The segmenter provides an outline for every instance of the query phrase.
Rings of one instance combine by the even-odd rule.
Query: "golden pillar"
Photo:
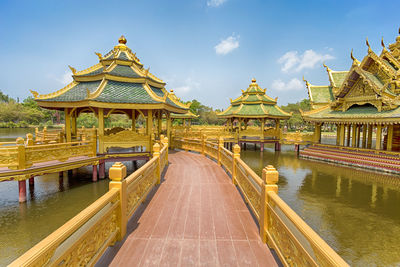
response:
[[[393,132],[394,126],[392,125],[388,125],[387,130],[387,151],[391,151],[392,150],[393,140]]]
[[[99,108],[98,111],[98,127],[99,145],[99,153],[104,153],[104,146],[103,142],[104,138],[104,110],[101,108]]]
[[[69,112],[69,109],[67,108],[64,109],[65,117],[65,130],[66,138],[66,142],[71,142],[71,120]]]
[[[346,125],[342,124],[340,126],[340,141],[339,145],[342,146],[344,146],[345,134],[345,126]]]
[[[318,143],[322,142],[321,141],[321,124],[317,123],[316,123],[314,127],[314,140]],[[344,128],[344,125],[343,126]]]
[[[351,127],[350,123],[347,127],[347,146],[350,146],[351,144]]]
[[[167,115],[167,132],[168,142],[170,143],[172,142],[171,137],[171,117],[169,112]]]
[[[153,132],[153,117],[152,110],[148,110],[147,112],[146,129],[146,133],[147,135],[151,135]]]
[[[264,137],[264,132],[265,118],[262,118],[261,121],[261,135],[263,139]]]
[[[132,110],[131,119],[132,124],[131,128],[133,132],[134,131],[135,133],[136,129],[136,115],[135,110]]]
[[[376,150],[380,150],[381,149],[382,133],[382,125],[377,125],[376,136]]]
[[[339,145],[340,143],[340,124],[336,124],[337,130],[336,141],[336,145]]]
[[[72,136],[77,137],[77,124],[76,119],[77,119],[76,115],[76,111],[72,112],[70,119],[71,117],[71,128]]]
[[[372,141],[373,129],[373,125],[369,124],[368,126],[367,137],[367,148],[370,149],[372,148]]]
[[[353,124],[352,137],[352,147],[356,147],[357,131],[357,125],[355,124]]]
[[[367,140],[367,125],[365,124],[361,127],[363,127],[362,144],[362,148],[366,148]]]
[[[158,130],[158,134],[160,137],[162,130],[162,112],[163,111],[159,110],[158,115],[158,128],[157,126]]]
[[[356,127],[357,131],[357,134],[356,147],[359,147],[360,145],[360,135],[361,125],[357,125],[357,129]]]

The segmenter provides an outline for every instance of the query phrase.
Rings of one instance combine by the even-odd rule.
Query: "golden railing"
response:
[[[47,130],[47,127],[44,127],[42,131],[38,131],[40,130],[37,128],[35,128],[35,142],[40,143],[44,143],[55,142],[60,143],[64,142],[65,131],[63,125],[63,129]]]
[[[379,150],[375,149],[364,148],[343,146],[334,145],[324,144],[315,144],[315,146],[321,147],[338,149],[343,150],[348,150],[350,153],[351,151],[358,152],[363,152],[375,154],[379,157],[380,156],[389,156],[400,157],[400,152],[396,151]]]
[[[160,144],[156,143],[153,148],[154,153],[153,158],[139,169],[126,178],[126,167],[121,163],[116,163],[109,169],[109,176],[111,180],[108,192],[65,224],[37,244],[20,257],[10,264],[10,266],[87,266],[85,265],[94,266],[106,249],[117,241],[122,240],[126,233],[128,219],[130,218],[147,196],[154,185],[160,182],[160,174],[166,164],[161,162],[168,158],[168,140],[165,138],[161,143],[161,151]]]
[[[27,134],[26,142],[22,137],[17,138],[14,146],[4,146],[0,147],[0,167],[7,167],[14,170],[21,169],[25,169],[31,167],[33,164],[43,162],[54,160],[65,161],[73,157],[83,156],[94,157],[97,153],[96,139],[92,139],[87,141],[81,141],[52,144],[35,144],[32,134]]]
[[[250,209],[257,219],[260,227],[260,234],[263,241],[276,251],[280,259],[285,266],[347,266],[349,265],[279,197],[277,184],[279,175],[278,171],[271,165],[264,168],[262,174],[262,178],[257,175],[245,162],[240,159],[240,148],[237,144],[233,148],[233,153],[227,150],[223,146],[224,139],[220,138],[218,143],[212,143],[203,139],[174,138],[173,143],[176,148],[199,152],[209,157],[217,160],[231,175],[233,183],[238,187]]]

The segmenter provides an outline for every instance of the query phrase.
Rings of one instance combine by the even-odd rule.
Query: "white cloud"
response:
[[[185,95],[189,92],[196,89],[200,88],[200,83],[190,78],[185,79],[183,82],[178,82],[173,78],[169,79],[168,80],[168,84],[171,89],[173,89],[177,96],[180,97],[180,95]]]
[[[233,35],[223,40],[218,44],[214,47],[217,55],[225,55],[231,52],[239,47],[239,36],[237,36],[237,37]]]
[[[327,54],[320,54],[310,49],[311,50],[306,50],[303,54],[299,55],[297,51],[290,51],[286,53],[278,59],[278,63],[282,64],[281,70],[284,72],[295,71],[297,72],[309,68],[314,68],[317,63],[321,63],[327,60],[334,59],[333,55]]]
[[[61,83],[61,84],[66,85],[72,82],[73,81],[72,77],[72,73],[70,71],[66,71],[61,77],[57,77],[56,80]]]
[[[207,6],[216,7],[217,7],[221,5],[227,1],[228,0],[208,0],[207,2]]]
[[[294,78],[287,82],[282,81],[281,79],[275,80],[273,82],[270,88],[278,91],[289,91],[300,90],[305,88],[303,83],[298,79],[296,78]]]

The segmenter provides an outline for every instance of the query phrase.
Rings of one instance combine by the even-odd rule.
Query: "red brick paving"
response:
[[[237,190],[232,184],[230,179],[220,166],[201,155],[183,151],[170,154],[169,158],[170,164],[165,175],[165,180],[155,194],[139,219],[137,228],[130,233],[110,264],[112,266],[278,266],[267,246],[263,244],[258,234],[258,228]]]

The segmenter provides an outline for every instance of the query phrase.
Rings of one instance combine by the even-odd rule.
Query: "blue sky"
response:
[[[124,34],[128,41],[127,45],[133,50],[144,65],[155,75],[167,82],[166,89],[174,89],[183,100],[196,99],[215,108],[227,108],[230,98],[236,98],[255,76],[261,88],[267,88],[267,94],[274,98],[278,96],[278,104],[300,101],[308,95],[302,79],[303,74],[311,84],[328,84],[328,78],[322,65],[324,61],[332,70],[346,70],[351,66],[350,52],[353,47],[355,57],[361,61],[368,51],[364,39],[368,36],[372,49],[379,54],[381,50],[380,40],[383,36],[386,44],[395,42],[400,24],[398,13],[400,6],[399,1],[336,1],[332,0],[308,1],[204,0],[168,1],[7,1],[1,0],[0,5],[0,56],[2,60],[0,67],[0,90],[9,95],[23,99],[29,95],[29,88],[43,94],[61,89],[70,78],[69,64],[79,70],[97,64],[98,59],[94,52],[106,53],[115,46],[120,35]]]

